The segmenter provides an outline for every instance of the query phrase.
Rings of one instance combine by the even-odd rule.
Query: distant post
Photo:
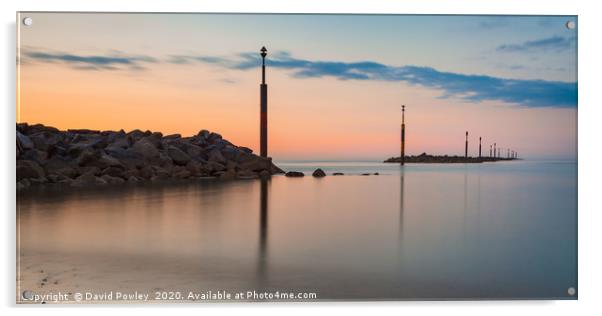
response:
[[[489,156],[491,159],[492,155],[492,145],[490,145],[490,149]]]
[[[494,143],[493,148],[493,153],[495,159],[497,156],[496,147],[496,143]]]
[[[405,105],[402,105],[402,115],[401,134],[401,147],[400,160],[400,164],[403,165],[405,164]]]
[[[507,149],[507,159],[511,158],[510,157],[510,149]]]
[[[481,137],[479,137],[479,158],[481,158]]]
[[[466,131],[465,146],[465,158],[469,157],[468,156],[468,131]]]
[[[267,49],[263,46],[260,51],[260,54],[262,58],[262,81],[260,87],[260,156],[266,158],[267,158],[268,154],[267,145],[267,99],[267,85],[265,81],[265,58],[267,55]]]

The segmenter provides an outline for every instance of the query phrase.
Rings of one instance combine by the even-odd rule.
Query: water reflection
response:
[[[404,218],[404,166],[400,166],[400,191],[399,214],[399,234],[400,242],[403,238]]]
[[[464,187],[463,194],[463,231],[464,243],[462,244],[466,245],[466,239],[467,227],[466,226],[468,207],[468,174],[466,169],[464,169],[464,174],[463,183]]]
[[[98,188],[86,190],[44,190],[19,193],[17,201],[19,230],[19,282],[25,287],[48,291],[72,289],[151,291],[155,289],[202,291],[220,289],[246,291],[251,289],[308,291],[319,293],[319,299],[515,298],[564,297],[568,287],[576,285],[576,196],[575,167],[569,166],[528,165],[512,172],[507,165],[498,164],[489,166],[405,166],[378,176],[354,176],[294,179],[276,176],[269,179],[245,181],[211,181]],[[50,281],[42,289],[39,283],[47,276]]]
[[[266,277],[267,251],[268,231],[268,199],[269,201],[268,192],[268,184],[269,180],[265,178],[261,178],[260,183],[260,215],[259,236],[258,259],[258,275],[259,283],[262,287],[265,285]]]

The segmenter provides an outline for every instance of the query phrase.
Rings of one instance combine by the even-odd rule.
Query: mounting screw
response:
[[[573,287],[569,287],[567,291],[568,295],[573,296],[576,294],[576,289]]]
[[[567,21],[565,25],[566,25],[566,28],[571,30],[575,28],[575,22],[573,21]]]
[[[22,298],[26,300],[31,300],[33,297],[33,292],[28,290],[24,290],[22,294]]]
[[[29,17],[25,17],[23,20],[23,24],[26,26],[31,26],[33,23],[33,19]]]

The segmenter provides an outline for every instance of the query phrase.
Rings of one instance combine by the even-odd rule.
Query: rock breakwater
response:
[[[235,145],[225,139],[218,133],[202,130],[196,135],[184,138],[180,134],[164,135],[158,132],[135,130],[129,132],[121,131],[103,131],[82,129],[62,131],[56,128],[39,124],[31,125],[19,122],[16,126],[17,189],[21,189],[34,185],[56,185],[79,186],[114,184],[129,182],[154,181],[169,179],[204,179],[209,178],[226,179],[249,179],[268,176],[284,172],[268,159],[257,156],[248,148]]]

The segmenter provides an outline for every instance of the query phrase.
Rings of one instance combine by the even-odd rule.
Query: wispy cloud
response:
[[[394,82],[402,82],[441,91],[441,98],[456,98],[472,102],[491,101],[499,101],[529,107],[577,107],[577,83],[539,80],[525,80],[501,78],[484,75],[472,75],[440,71],[430,67],[414,66],[394,66],[372,61],[347,62],[335,61],[319,61],[296,58],[289,53],[283,51],[270,54],[266,62],[272,68],[288,70],[293,78],[315,78],[330,77],[342,80],[368,80]],[[237,70],[246,70],[259,67],[261,63],[258,53],[241,53],[232,58],[217,56],[174,55],[161,59],[140,55],[130,55],[118,52],[107,55],[82,55],[36,51],[23,52],[27,62],[32,61],[65,64],[74,69],[81,70],[137,70],[146,69],[146,64],[159,63],[183,64],[202,63]],[[234,79],[228,78],[224,83],[234,83]]]
[[[48,63],[62,63],[79,70],[118,70],[122,69],[137,70],[142,70],[146,68],[142,65],[145,63],[157,63],[156,59],[148,56],[140,55],[130,55],[118,54],[106,56],[100,55],[81,55],[62,53],[57,53],[34,51],[27,51],[23,53],[26,62],[31,60]]]
[[[529,41],[517,44],[507,44],[501,45],[497,47],[497,51],[502,52],[531,52],[552,51],[559,52],[568,50],[576,47],[576,36],[567,37],[555,36],[551,37]]]
[[[411,66],[392,66],[372,61],[350,62],[322,61],[313,61],[295,58],[286,52],[279,52],[269,57],[266,62],[270,67],[291,70],[291,76],[298,78],[312,78],[331,77],[343,80],[362,80],[397,81],[442,91],[442,98],[457,98],[471,102],[490,101],[501,101],[528,107],[577,107],[577,82],[562,82],[539,80],[525,80],[501,78],[483,75],[471,75],[439,71],[431,67]],[[206,56],[193,59],[231,69],[245,70],[257,67],[261,64],[260,59],[256,53],[241,53],[234,59]]]
[[[178,64],[190,64],[196,62],[217,63],[221,63],[226,62],[226,60],[220,57],[201,56],[185,55],[172,55],[167,58],[167,62],[169,63]]]

